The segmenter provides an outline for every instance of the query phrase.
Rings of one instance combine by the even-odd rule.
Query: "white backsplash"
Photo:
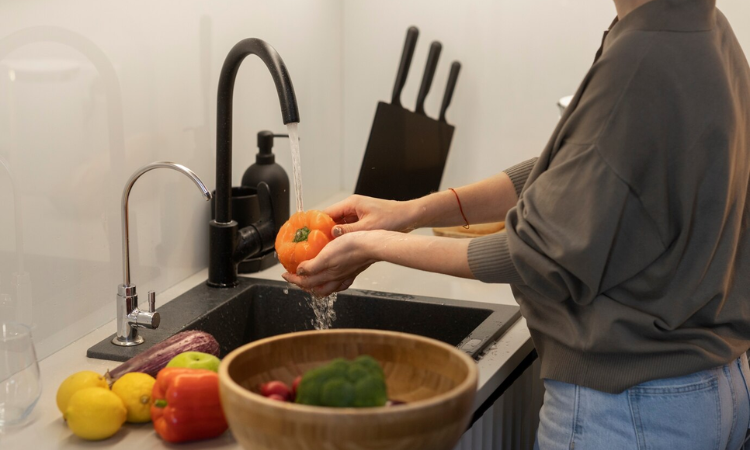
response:
[[[441,40],[443,50],[426,107],[428,115],[436,116],[452,59],[463,63],[448,120],[457,127],[443,180],[443,188],[478,180],[541,151],[558,117],[556,99],[573,92],[590,64],[602,33],[615,14],[612,0],[461,1],[439,0],[173,0],[116,2],[112,0],[0,0],[0,321],[11,317],[34,323],[37,349],[42,358],[114,318],[116,286],[122,282],[120,200],[124,183],[137,168],[156,160],[172,160],[193,169],[212,190],[215,185],[215,119],[218,75],[225,56],[236,42],[249,36],[264,39],[278,50],[291,74],[299,103],[301,147],[306,206],[318,204],[342,188],[353,189],[378,100],[389,101],[407,26],[417,25],[421,32],[402,100],[407,107],[413,108],[430,40]],[[130,197],[132,279],[144,297],[147,290],[162,291],[207,266],[208,205],[186,178],[172,171],[150,171],[137,182]],[[233,185],[238,185],[245,169],[255,160],[257,131],[285,132],[272,79],[258,58],[249,57],[238,74],[234,98]],[[750,3],[745,0],[718,0],[746,50],[750,51]],[[287,140],[276,140],[276,159],[291,176],[291,158]]]
[[[60,1],[0,1],[0,316],[33,323],[39,357],[44,357],[115,317],[116,286],[122,282],[121,197],[126,180],[137,168],[157,160],[172,160],[193,169],[212,190],[215,185],[215,122],[218,75],[225,56],[236,42],[249,36],[264,39],[277,49],[289,69],[299,102],[306,201],[315,205],[340,189],[341,65],[341,1],[132,1],[126,2],[82,0]],[[162,291],[207,266],[208,206],[188,179],[172,171],[156,170],[145,175],[135,184],[130,199],[132,279],[144,298],[147,290]],[[270,75],[258,58],[248,57],[238,74],[234,98],[233,184],[238,186],[244,170],[255,160],[257,132],[264,129],[284,133],[278,98]],[[277,161],[291,174],[291,159],[287,140],[276,140]]]

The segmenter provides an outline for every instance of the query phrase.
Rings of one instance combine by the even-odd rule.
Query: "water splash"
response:
[[[312,294],[307,301],[308,305],[312,308],[315,317],[311,319],[311,323],[316,330],[325,330],[331,328],[332,322],[336,320],[336,314],[334,310],[334,305],[337,299],[337,293],[334,293],[328,296],[322,297]]]
[[[288,131],[292,158],[293,178],[294,183],[297,212],[303,211],[302,180],[300,151],[298,131],[298,123],[290,123],[287,125]]]

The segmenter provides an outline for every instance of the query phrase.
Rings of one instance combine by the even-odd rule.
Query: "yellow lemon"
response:
[[[100,440],[108,438],[115,434],[126,420],[127,410],[121,399],[108,389],[98,388],[86,388],[78,391],[70,398],[64,417],[69,427],[74,434],[84,439],[91,440]]]
[[[64,414],[67,408],[70,398],[78,391],[85,388],[97,387],[109,389],[107,382],[103,376],[93,371],[81,371],[70,376],[63,381],[59,387],[56,396],[56,400],[59,411]]]
[[[127,410],[127,421],[133,423],[142,423],[151,421],[150,408],[150,403],[152,390],[156,380],[151,376],[147,374],[134,372],[125,374],[114,383],[112,387],[112,392],[119,396],[123,402]]]

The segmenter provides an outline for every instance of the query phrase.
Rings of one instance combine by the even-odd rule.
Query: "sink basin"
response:
[[[284,282],[240,277],[240,285],[230,289],[217,289],[201,284],[159,308],[161,319],[160,328],[153,330],[139,329],[145,340],[144,344],[133,347],[119,347],[110,343],[114,334],[90,348],[86,356],[93,358],[124,361],[178,332],[185,330],[202,330],[212,334],[220,344],[222,357],[240,346],[259,339],[297,331],[312,330],[314,314],[308,303],[310,295]],[[518,306],[502,305],[351,289],[340,293],[334,307],[336,318],[331,328],[362,328],[405,332],[432,338],[455,346],[476,359],[520,317]]]

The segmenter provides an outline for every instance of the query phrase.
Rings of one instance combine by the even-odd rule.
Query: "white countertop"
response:
[[[76,371],[89,370],[101,373],[120,364],[116,362],[86,358],[87,349],[115,332],[115,321],[113,320],[39,362],[44,387],[40,400],[25,424],[0,430],[0,450],[104,447],[120,449],[135,448],[142,450],[177,447],[161,440],[155,433],[150,423],[139,425],[127,424],[112,438],[97,442],[88,442],[77,437],[69,430],[56,407],[55,397],[57,388],[64,379]],[[377,263],[361,274],[351,288],[511,305],[516,304],[508,285],[493,285],[409,269],[386,263]],[[475,407],[479,406],[511,373],[533,348],[526,322],[522,317],[496,342],[479,362],[479,386]],[[159,295],[159,306],[178,296],[207,279],[207,268]],[[229,432],[216,439],[178,445],[182,449],[199,449],[216,448],[237,450],[241,448]],[[281,280],[282,266],[276,265],[251,277]],[[420,234],[430,234],[430,230],[418,230]]]

